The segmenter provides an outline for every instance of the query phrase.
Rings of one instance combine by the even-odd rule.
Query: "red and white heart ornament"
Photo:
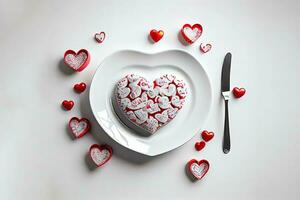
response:
[[[184,40],[189,44],[193,44],[201,35],[203,31],[203,29],[201,25],[199,24],[195,24],[191,26],[190,24],[186,24],[182,26],[181,33]]]
[[[190,173],[196,180],[200,180],[201,179],[206,175],[209,170],[210,165],[208,161],[204,159],[199,161],[195,159],[191,159],[187,164],[187,167]]]
[[[160,30],[158,31],[154,29],[153,28],[150,32],[150,36],[154,42],[159,42],[157,41],[161,40],[164,35],[164,31]]]
[[[101,31],[103,32],[96,33],[94,36],[95,40],[99,43],[102,43],[105,39],[106,35],[105,32]]]
[[[112,148],[108,145],[104,144],[102,145],[94,144],[90,147],[89,151],[89,155],[94,164],[98,167],[102,166],[103,165],[109,161],[111,159],[113,152]]]
[[[74,117],[70,119],[69,124],[69,128],[71,132],[75,138],[80,138],[82,137],[90,130],[91,126],[89,120],[85,118],[82,118],[80,119],[76,117]]]
[[[212,45],[208,43],[209,44],[205,44],[201,43],[200,46],[200,50],[202,53],[206,53],[210,51],[212,47]]]
[[[76,53],[75,51],[71,50],[67,50],[64,55],[64,60],[65,64],[73,70],[79,72],[85,69],[88,65],[90,61],[90,56],[89,52],[85,49],[81,49]]]

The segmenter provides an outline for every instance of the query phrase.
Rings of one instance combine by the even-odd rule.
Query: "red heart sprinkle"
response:
[[[202,137],[204,141],[208,142],[209,141],[214,137],[214,133],[212,132],[210,132],[206,130],[204,130],[201,134]]]
[[[200,141],[200,142],[195,143],[195,148],[197,151],[201,151],[205,146],[206,145],[204,141]]]
[[[152,39],[154,42],[159,42],[157,41],[161,40],[164,35],[164,32],[161,30],[158,31],[154,29],[150,31],[150,35]]]
[[[234,96],[237,98],[239,98],[243,96],[246,92],[247,91],[243,88],[234,87],[232,93],[233,91]]]
[[[62,102],[62,106],[67,110],[71,110],[73,108],[74,104],[75,103],[71,100],[65,100]]]
[[[79,83],[74,85],[74,90],[79,93],[83,92],[83,90],[84,92],[86,88],[86,84],[83,82]]]

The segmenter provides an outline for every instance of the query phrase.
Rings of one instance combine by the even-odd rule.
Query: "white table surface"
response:
[[[64,200],[99,199],[187,199],[195,198],[208,199],[257,199],[284,199],[295,200],[300,198],[300,175],[299,171],[300,157],[300,97],[299,93],[300,63],[299,53],[300,39],[300,4],[298,0],[237,1],[215,1],[186,0],[152,1],[141,0],[131,1],[101,0],[87,1],[70,1],[0,0],[0,57],[1,61],[0,86],[0,199],[10,200],[27,199],[60,199]],[[99,132],[88,105],[87,92],[80,95],[75,94],[72,89],[73,84],[80,81],[90,82],[98,64],[108,55],[120,49],[131,49],[149,52],[155,52],[174,48],[187,50],[198,59],[208,72],[213,88],[213,106],[206,124],[201,128],[215,131],[215,137],[201,153],[194,150],[194,143],[199,140],[199,134],[179,149],[155,158],[149,158],[129,151],[114,142],[103,133]],[[223,129],[224,107],[220,94],[220,76],[224,54],[229,51],[233,53],[231,86],[244,86],[247,90],[246,96],[240,100],[233,99],[230,103],[230,113],[232,144],[232,150],[229,155],[224,155],[221,149]],[[85,159],[89,146],[94,143],[108,142],[114,149],[114,156],[103,168],[92,171],[88,169]],[[61,61],[65,50],[87,48],[93,57],[87,69],[80,73],[70,75]],[[92,120],[93,126],[92,133],[79,140],[71,140],[66,128],[67,121],[73,116],[84,116]],[[192,158],[209,159],[211,166],[210,171],[202,181],[194,183],[189,180],[184,171],[186,162]],[[177,40],[178,32],[184,23],[201,23],[205,29],[202,37],[192,46],[185,47]],[[158,43],[154,45],[147,40],[148,32],[153,28],[162,28],[165,32],[165,37]],[[61,109],[60,104],[63,99],[74,99],[76,104],[72,111],[66,112]],[[200,42],[210,42],[214,45],[212,51],[202,56],[198,49]],[[102,45],[97,45],[93,38],[93,34],[98,31],[106,31],[107,37]]]

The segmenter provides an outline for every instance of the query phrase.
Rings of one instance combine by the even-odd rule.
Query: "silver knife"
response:
[[[227,53],[224,59],[222,70],[221,83],[222,96],[224,97],[225,103],[225,118],[224,127],[223,146],[223,151],[225,154],[229,153],[230,149],[230,139],[229,122],[228,103],[230,95],[230,75],[231,61],[231,57],[232,57],[231,53]]]

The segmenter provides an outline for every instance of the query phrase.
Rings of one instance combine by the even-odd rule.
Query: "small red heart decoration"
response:
[[[202,160],[198,161],[195,159],[191,159],[187,164],[188,169],[195,179],[199,180],[203,178],[205,176],[209,169],[209,162],[206,160]]]
[[[244,95],[246,92],[247,91],[243,88],[234,87],[232,93],[233,91],[233,93],[236,98],[240,98],[240,97],[244,96]]]
[[[76,117],[74,117],[70,119],[69,123],[69,127],[71,132],[74,136],[76,138],[80,138],[86,134],[90,129],[91,126],[89,120],[85,118],[82,118],[80,119]]]
[[[89,155],[92,160],[97,167],[99,167],[103,165],[111,159],[113,151],[111,147],[110,146],[105,144],[103,145],[94,144],[90,147],[89,151]]]
[[[194,24],[192,27],[190,24],[186,24],[182,26],[181,33],[186,42],[190,44],[194,43],[201,35],[203,31],[203,29],[201,25],[199,24]]]
[[[71,110],[73,108],[74,104],[75,103],[71,100],[65,100],[62,102],[62,106],[67,110]]]
[[[197,151],[201,151],[205,146],[206,145],[204,141],[200,141],[200,142],[195,143],[195,148]]]
[[[206,53],[211,50],[212,46],[211,44],[205,44],[205,46],[202,42],[200,45],[200,48],[201,52]]]
[[[202,137],[205,142],[207,142],[211,140],[214,136],[214,133],[212,132],[210,132],[206,130],[204,130],[201,134]]]
[[[154,42],[159,42],[157,41],[161,40],[164,35],[164,32],[161,30],[158,31],[154,29],[150,31],[150,35],[152,39]]]
[[[102,43],[104,41],[106,34],[105,36],[105,32],[99,32],[101,33],[96,33],[94,36],[95,40],[99,43]]]
[[[64,61],[66,65],[75,71],[79,72],[86,68],[88,65],[90,61],[90,56],[89,52],[85,49],[81,49],[76,53],[75,51],[71,50],[67,50],[64,55]]]
[[[84,91],[85,91],[86,87],[86,84],[83,82],[80,83],[76,84],[75,83],[74,87],[73,87],[76,92],[80,93]]]

